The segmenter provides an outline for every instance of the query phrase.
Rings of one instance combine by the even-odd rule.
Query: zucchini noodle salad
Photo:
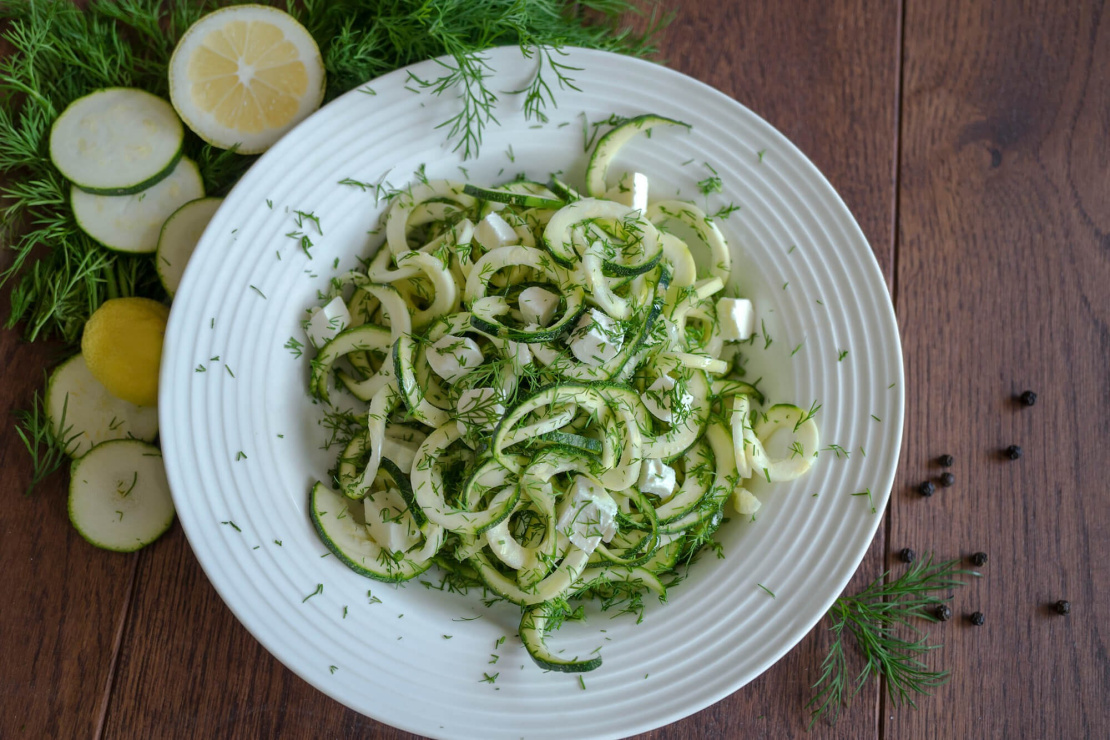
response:
[[[305,324],[318,351],[311,365],[310,391],[326,403],[333,380],[366,405],[333,471],[337,490],[317,482],[310,493],[309,516],[325,545],[353,571],[384,582],[407,582],[437,564],[458,584],[479,587],[523,608],[519,636],[534,661],[546,670],[580,672],[598,668],[600,656],[565,657],[547,647],[545,635],[575,613],[569,599],[596,598],[604,605],[635,603],[648,593],[663,598],[695,554],[708,544],[730,509],[749,518],[761,504],[744,484],[754,477],[786,482],[807,472],[819,447],[814,412],[784,404],[768,406],[758,388],[744,381],[740,349],[755,338],[753,304],[732,294],[730,248],[713,219],[689,201],[648,199],[648,177],[631,172],[609,187],[608,165],[628,139],[653,127],[689,127],[659,116],[644,115],[622,122],[599,139],[589,160],[583,193],[556,179],[545,185],[521,180],[493,188],[423,178],[392,195],[383,222],[386,242],[364,268],[333,281],[331,291]]]

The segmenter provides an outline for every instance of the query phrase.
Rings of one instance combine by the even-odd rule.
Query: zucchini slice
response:
[[[537,665],[546,670],[561,672],[586,672],[594,670],[601,666],[603,660],[597,655],[583,659],[577,657],[565,658],[552,654],[545,642],[548,621],[553,615],[553,607],[547,603],[530,606],[524,611],[519,628],[519,635],[529,655]]]
[[[131,88],[105,88],[79,98],[68,105],[51,127],[49,149],[51,161],[66,178],[83,191],[101,195],[128,195],[144,190],[170,175],[182,154],[184,127],[169,102],[143,90]]]
[[[618,152],[628,141],[641,132],[657,126],[678,126],[690,129],[690,125],[683,122],[652,114],[645,114],[633,118],[611,130],[599,139],[587,167],[586,176],[587,194],[594,198],[604,198],[607,189],[606,180],[610,164]]]
[[[158,434],[158,406],[138,406],[113,396],[91,373],[82,354],[78,353],[54,369],[47,383],[45,406],[57,438],[67,440],[66,451],[71,457],[78,458],[100,443],[111,440],[132,438],[151,443]]]
[[[559,209],[567,203],[562,200],[549,198],[529,193],[513,192],[505,190],[483,188],[468,183],[464,187],[464,193],[473,197],[492,202],[519,206],[527,208]]]
[[[420,563],[408,557],[397,559],[374,541],[369,535],[367,527],[356,520],[349,507],[358,505],[317,481],[312,488],[309,499],[309,513],[313,524],[323,543],[344,564],[361,575],[384,582],[401,582],[409,580],[429,569],[432,564],[432,559]]]
[[[156,251],[156,267],[159,278],[167,293],[172,297],[177,290],[189,259],[205,229],[222,202],[223,198],[209,197],[187,202],[171,214],[161,228]]]
[[[135,194],[112,196],[90,194],[74,186],[71,190],[71,204],[78,226],[97,242],[112,250],[133,253],[150,253],[156,251],[161,229],[166,220],[185,203],[203,197],[205,193],[198,168],[192,160],[182,157],[168,176],[149,188]]]
[[[86,540],[100,548],[121,552],[134,552],[159,538],[172,524],[175,512],[160,450],[152,445],[136,440],[111,440],[98,445],[72,464],[68,503],[69,516],[76,529]]]

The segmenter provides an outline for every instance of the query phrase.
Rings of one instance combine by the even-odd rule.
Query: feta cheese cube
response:
[[[353,322],[347,306],[341,296],[337,296],[322,308],[313,309],[305,332],[314,347],[321,347]]]
[[[584,551],[592,553],[601,542],[609,542],[617,531],[616,518],[618,506],[603,488],[584,476],[577,476],[568,491],[569,503],[563,511],[557,523],[557,528],[567,536],[572,543]]]
[[[752,303],[746,299],[720,298],[717,303],[717,315],[722,338],[726,341],[745,341],[753,335],[755,328],[755,315]]]
[[[608,190],[605,195],[606,199],[625,205],[645,213],[648,205],[648,178],[644,173],[636,172],[628,173],[621,177],[618,185]]]
[[[386,427],[383,438],[381,456],[394,462],[403,471],[409,474],[418,449],[427,436],[408,427],[396,425],[391,425]]]
[[[527,343],[507,341],[507,350],[506,354],[512,359],[517,368],[524,368],[532,364],[532,360],[533,356]]]
[[[464,390],[460,396],[457,409],[457,425],[461,435],[465,435],[471,431],[491,432],[507,411],[505,407],[501,402],[499,395],[494,389],[485,387]]]
[[[676,474],[673,468],[658,459],[643,460],[638,483],[638,489],[645,494],[653,494],[657,496],[664,502],[669,501],[673,496],[676,483]]]
[[[427,361],[434,371],[450,384],[453,384],[483,363],[484,356],[479,347],[472,339],[453,335],[446,335],[431,345],[426,352]]]
[[[474,228],[473,239],[483,246],[486,250],[491,250],[506,246],[519,244],[519,237],[515,231],[502,217],[495,213],[490,213]]]
[[[602,311],[591,309],[579,319],[575,329],[570,335],[570,348],[575,357],[582,363],[592,366],[599,366],[614,358],[619,352],[623,344],[623,334],[615,321]]]
[[[644,404],[648,411],[665,423],[672,423],[674,419],[674,405],[677,401],[679,414],[682,415],[691,408],[695,397],[686,391],[685,386],[680,388],[676,400],[675,388],[677,384],[675,379],[671,375],[664,374],[650,385],[642,398]]]
[[[532,286],[522,290],[518,299],[518,304],[525,324],[537,324],[541,326],[546,326],[550,323],[559,304],[559,296],[538,286]]]

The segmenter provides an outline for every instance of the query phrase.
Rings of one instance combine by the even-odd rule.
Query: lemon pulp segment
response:
[[[307,92],[308,78],[304,63],[300,61],[297,49],[275,25],[264,21],[232,21],[222,28],[216,28],[206,34],[189,61],[188,70],[192,96],[198,107],[210,113],[223,125],[250,133],[283,126],[291,121],[299,108],[301,97]]]

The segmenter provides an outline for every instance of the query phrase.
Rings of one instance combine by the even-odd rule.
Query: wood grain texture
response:
[[[0,738],[93,737],[98,729],[113,674],[113,661],[128,604],[137,556],[112,553],[93,548],[71,527],[67,512],[67,473],[55,473],[29,496],[23,495],[31,478],[31,462],[11,422],[13,410],[30,407],[33,393],[43,387],[43,368],[58,360],[59,348],[48,345],[26,345],[12,331],[0,333],[0,366],[5,374],[0,389],[0,485],[4,499],[0,527],[0,615]]]
[[[894,501],[891,548],[909,545],[953,555],[988,552],[983,578],[957,594],[953,611],[960,617],[979,609],[987,618],[985,627],[971,628],[963,617],[937,630],[946,644],[940,656],[954,677],[919,709],[883,712],[885,737],[1108,737],[1110,580],[1104,552],[1110,539],[1108,498],[1110,427],[1110,181],[1107,164],[1110,123],[1110,18],[1105,3],[1035,1],[1019,3],[911,2],[907,5],[897,304],[903,328],[909,398],[906,444]],[[925,500],[908,490],[916,482],[940,471],[928,462],[944,452],[954,455],[957,485]],[[1039,393],[1035,407],[1023,409],[1011,398],[1027,388]],[[1072,616],[1058,617],[1047,607],[1061,597],[1072,601]],[[1021,445],[1025,456],[1011,463],[999,454],[1009,444]]]
[[[179,526],[143,555],[136,581],[134,605],[127,626],[128,637],[120,653],[118,672],[105,727],[104,738],[156,737],[165,738],[217,737],[222,738],[372,737],[393,740],[415,737],[365,718],[321,694],[278,662],[243,628],[206,579]]]

